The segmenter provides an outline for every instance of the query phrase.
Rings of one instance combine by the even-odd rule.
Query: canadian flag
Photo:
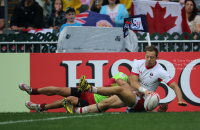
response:
[[[191,32],[187,23],[186,18],[185,12],[184,5],[182,5],[177,2],[171,2],[159,1],[161,2],[155,1],[133,1],[133,5],[131,11],[131,16],[142,14],[145,14],[147,20],[149,33],[152,34],[156,32],[161,34],[165,32],[167,32],[171,34],[175,32],[181,33],[186,32],[191,33]]]

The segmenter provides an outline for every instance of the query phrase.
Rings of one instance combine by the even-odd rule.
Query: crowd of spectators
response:
[[[60,29],[60,33],[64,28],[64,27],[69,26],[83,26],[79,23],[75,22],[76,12],[74,8],[73,7],[69,7],[67,8],[65,14],[66,12],[67,23],[63,24]]]
[[[27,29],[32,29],[43,28],[58,29],[62,30],[61,27],[63,24],[63,27],[68,26],[74,25],[81,26],[74,21],[70,22],[66,20],[69,19],[69,15],[73,17],[80,13],[79,9],[82,4],[88,4],[88,10],[91,11],[110,16],[111,20],[115,23],[117,27],[123,27],[124,18],[129,17],[129,11],[132,4],[132,0],[71,0],[22,0],[14,8],[10,23],[10,28],[8,28],[12,30]],[[181,4],[185,4],[185,8],[187,21],[190,28],[191,32],[196,32],[200,33],[200,17],[197,13],[200,6],[200,0],[178,0]],[[1,34],[4,27],[4,11],[3,2],[1,2],[0,11],[0,32]],[[72,11],[68,15],[66,9],[70,9]],[[160,0],[163,1],[174,1],[172,0]],[[138,0],[133,0],[134,1],[140,1]],[[73,14],[75,10],[75,15]]]
[[[46,14],[50,12],[52,9],[52,2],[49,0],[35,0],[43,9],[43,15],[46,16]]]
[[[59,29],[60,29],[61,26],[66,23],[66,19],[67,20],[65,16],[65,11],[63,11],[63,4],[62,0],[54,0],[52,4],[52,9],[46,16],[44,22],[44,28]]]
[[[18,4],[17,4],[13,11],[12,17],[11,18],[10,29],[14,30],[25,29],[29,29],[42,28],[43,18],[43,8],[34,0],[23,0]]]
[[[191,32],[195,32],[200,33],[200,17],[198,14],[197,16],[198,8],[197,10],[196,3],[195,4],[194,0],[185,0],[184,4],[185,3],[186,18],[189,26],[189,27],[191,31]],[[197,36],[193,37],[196,39]]]
[[[111,19],[113,22],[114,23],[115,23],[117,27],[122,27],[124,22],[124,18],[128,18],[129,16],[128,11],[127,11],[125,6],[122,3],[121,5],[119,0],[104,0],[103,3],[104,6],[101,7],[100,14],[104,14],[109,15]]]

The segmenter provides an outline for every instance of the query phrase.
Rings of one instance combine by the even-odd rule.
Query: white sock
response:
[[[93,93],[97,93],[97,87],[91,86],[90,87],[88,90],[88,92]]]
[[[87,107],[79,107],[75,109],[75,113],[88,113]]]

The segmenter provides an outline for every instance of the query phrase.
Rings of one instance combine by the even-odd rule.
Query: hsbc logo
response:
[[[200,59],[196,59],[187,64],[180,75],[179,76],[179,80],[177,84],[178,84],[182,92],[184,100],[185,100],[189,103],[196,106],[200,106],[200,98],[199,98],[191,91],[190,80],[190,76],[192,71],[195,66],[200,65]],[[92,79],[87,79],[88,82],[95,85],[96,86],[102,86],[103,69],[105,65],[110,61],[107,60],[88,60],[88,61],[85,66],[89,66],[92,67]],[[76,72],[77,74],[76,68],[83,63],[80,59],[76,61],[62,61],[59,66],[62,66],[66,68],[66,86],[75,86],[79,83],[79,79],[76,79]],[[127,68],[131,71],[132,67],[133,61],[132,61],[125,59],[120,59],[116,61],[110,66],[109,72],[108,70],[107,75],[108,73],[111,77],[113,76],[119,72],[119,66],[123,66]],[[160,100],[160,103],[168,103],[173,101],[176,97],[176,96],[173,90],[167,85],[163,82],[161,82],[159,86],[160,86],[164,89],[166,93],[166,97]],[[166,60],[157,60],[157,62],[161,64],[167,71],[172,78],[175,76],[176,69],[174,65],[170,62]],[[194,86],[197,87],[199,86]]]
[[[179,76],[179,80],[177,84],[178,84],[181,90],[183,95],[183,99],[189,103],[196,106],[200,106],[200,98],[199,98],[195,95],[194,94],[191,90],[190,81],[190,76],[193,69],[196,65],[200,65],[200,59],[196,59],[186,65],[182,72]],[[160,103],[168,103],[173,101],[176,97],[176,96],[173,90],[167,85],[163,82],[158,86],[160,86],[164,89],[166,93],[166,97],[165,98],[160,100]],[[171,77],[174,78],[176,70],[174,66],[171,62],[164,60],[157,60],[168,72]],[[197,87],[196,85],[195,87]]]

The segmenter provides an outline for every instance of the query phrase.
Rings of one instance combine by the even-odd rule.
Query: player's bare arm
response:
[[[129,78],[130,82],[131,87],[132,87],[137,90],[140,89],[138,88],[142,86],[138,83],[139,76],[135,75],[131,75],[129,76],[130,80]]]
[[[142,87],[138,82],[139,76],[137,75],[131,75],[129,76],[130,80],[130,83],[131,87],[132,87],[140,92],[145,94],[146,95],[150,94],[153,92],[151,91],[150,91]]]
[[[169,85],[170,87],[170,89],[171,87],[174,91],[178,100],[178,105],[183,106],[187,106],[187,103],[183,101],[182,100],[182,94],[180,89],[176,83],[174,82],[173,82]]]

